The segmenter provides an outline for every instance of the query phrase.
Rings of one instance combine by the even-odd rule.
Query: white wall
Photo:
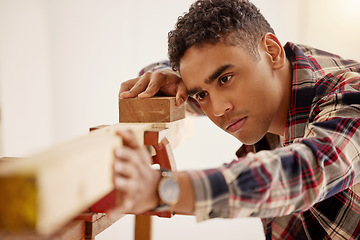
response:
[[[51,69],[49,48],[48,41],[48,22],[47,17],[48,11],[44,5],[42,0],[35,1],[13,0],[9,1],[1,0],[0,3],[0,78],[1,86],[0,90],[2,117],[1,121],[3,146],[3,155],[10,156],[22,156],[27,152],[47,146],[53,142],[53,100],[52,96],[53,86],[53,82],[51,78]]]
[[[308,7],[304,11],[305,16],[301,18],[304,23],[304,33],[299,40],[303,43],[329,51],[344,57],[360,61],[360,45],[358,41],[360,38],[360,32],[358,29],[358,25],[360,22],[360,0],[319,0],[315,1],[311,0],[304,0],[304,2]]]
[[[117,93],[121,82],[136,76],[139,69],[145,65],[154,61],[166,58],[167,48],[167,32],[172,29],[178,16],[187,10],[193,0],[60,0],[0,0],[0,100],[2,112],[1,124],[2,156],[25,156],[29,153],[87,132],[89,127],[101,124],[111,124],[117,122]],[[330,50],[347,57],[360,60],[360,45],[356,43],[360,33],[356,29],[360,19],[359,0],[253,0],[272,25],[283,44],[287,41],[300,42]],[[262,239],[262,229],[258,219],[215,220],[196,224],[193,217],[176,216],[172,219],[156,219],[154,226],[154,239],[203,239],[216,239],[220,238],[233,239]],[[205,118],[196,120],[196,130],[194,138],[176,150],[175,155],[179,169],[213,167],[232,159],[234,151],[241,145],[236,140],[222,132]],[[133,231],[133,216],[128,216],[97,237],[97,239],[132,239]]]

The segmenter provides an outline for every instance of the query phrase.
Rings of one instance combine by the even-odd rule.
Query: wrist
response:
[[[174,206],[174,211],[179,212],[185,214],[193,214],[195,201],[194,191],[191,178],[190,177],[187,172],[181,171],[183,172],[174,172],[174,174],[178,180],[181,191],[180,190],[180,195],[178,203]]]
[[[171,171],[163,169],[162,168],[159,172],[160,174],[160,178],[158,182],[157,193],[157,200],[158,198],[157,206],[152,210],[155,211],[163,211],[172,210],[178,201],[180,197],[180,187],[177,179]]]
[[[160,199],[159,200],[158,190],[158,186],[161,178],[161,174],[160,171],[156,170],[154,170],[154,175],[153,180],[154,178],[154,183],[151,189],[150,202],[150,204],[149,209],[153,209],[157,207],[159,203]]]

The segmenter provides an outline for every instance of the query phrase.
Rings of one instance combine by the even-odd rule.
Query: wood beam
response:
[[[15,234],[7,232],[0,232],[0,239],[3,240],[55,240],[53,239],[60,240],[84,240],[88,238],[84,238],[85,234],[85,226],[86,222],[82,220],[74,220],[69,222],[64,226],[60,229],[49,236],[45,235],[40,235],[33,232],[19,232]]]
[[[184,105],[180,107],[175,106],[175,97],[154,97],[146,99],[135,98],[123,99],[119,99],[119,122],[143,122],[172,122],[181,119],[185,118],[185,109]]]
[[[152,216],[142,215],[137,215],[135,219],[135,240],[152,240]]]
[[[184,129],[191,129],[185,119],[180,120],[184,115],[178,116],[174,108],[174,98],[161,100],[168,103],[162,105],[167,119],[174,122],[138,123],[120,123],[98,129],[75,139],[57,145],[23,159],[7,159],[7,161],[0,161],[0,231],[9,232],[34,231],[42,235],[47,235],[54,232],[83,212],[114,189],[113,180],[113,173],[114,149],[122,145],[122,139],[115,134],[117,130],[130,129],[134,131],[139,142],[144,143],[144,131],[155,128],[167,128],[167,138],[173,148],[189,137]]]
[[[131,129],[135,132],[139,142],[143,142],[144,131],[155,127],[164,127],[164,124],[149,123],[141,124],[129,124],[120,123],[97,130],[75,139],[53,147],[22,160],[1,162],[0,173],[0,229],[16,231],[25,230],[34,230],[42,234],[49,234],[62,226],[69,220],[78,215],[104,196],[113,190],[112,169],[114,159],[113,152],[116,147],[121,146],[121,138],[114,133],[119,129]],[[170,130],[173,124],[177,130],[180,122],[165,124]],[[176,144],[176,136],[169,137]]]
[[[115,211],[111,211],[111,212],[106,214],[104,213],[95,213],[91,212],[83,213],[77,217],[76,218],[77,220],[81,220],[85,221],[85,233],[84,238],[87,239],[95,239],[96,236],[100,233],[105,230],[118,220],[124,215]]]

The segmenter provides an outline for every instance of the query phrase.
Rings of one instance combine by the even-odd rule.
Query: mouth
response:
[[[247,118],[248,117],[246,117],[239,119],[235,119],[231,121],[226,124],[226,130],[229,132],[233,133],[241,129],[245,122]]]

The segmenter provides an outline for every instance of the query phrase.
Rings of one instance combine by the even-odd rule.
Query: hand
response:
[[[144,98],[149,98],[153,96],[159,92],[167,96],[176,96],[176,105],[180,106],[187,100],[188,96],[186,88],[179,74],[171,69],[161,69],[154,72],[147,72],[138,78],[132,79],[122,83],[120,89],[119,98],[131,98],[135,97]]]
[[[160,180],[160,172],[152,169],[150,165],[152,161],[151,157],[147,150],[141,147],[137,141],[135,135],[132,131],[122,131],[116,133],[123,138],[123,147],[115,150],[115,154],[116,160],[114,164],[114,180],[115,188],[118,192],[119,203],[116,209],[117,210],[123,213],[130,213],[139,214],[154,208],[158,205],[159,199],[157,191],[158,184]]]

